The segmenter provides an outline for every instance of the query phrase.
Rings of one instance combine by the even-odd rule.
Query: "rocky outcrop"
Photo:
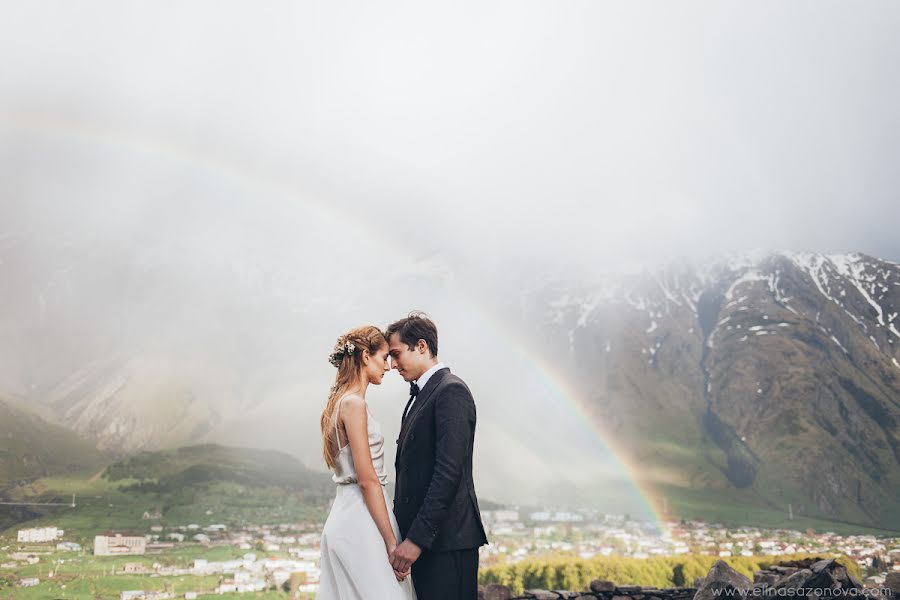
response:
[[[835,559],[823,559],[811,558],[795,561],[786,562],[762,571],[758,571],[754,576],[754,588],[775,590],[775,595],[782,590],[806,590],[806,597],[819,597],[851,595],[850,590],[860,591],[864,589],[863,584],[849,573],[846,568]]]
[[[735,571],[724,561],[718,560],[712,567],[694,596],[695,600],[714,600],[721,597],[726,597],[740,599],[745,599],[752,585],[749,579]]]
[[[900,572],[892,572],[887,575],[884,585],[884,587],[891,590],[892,594],[896,597],[900,597]]]

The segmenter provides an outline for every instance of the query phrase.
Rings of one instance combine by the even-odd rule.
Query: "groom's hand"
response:
[[[418,559],[422,552],[420,547],[410,540],[406,539],[394,550],[390,557],[390,561],[392,566],[395,571],[402,573],[409,571],[412,564]]]

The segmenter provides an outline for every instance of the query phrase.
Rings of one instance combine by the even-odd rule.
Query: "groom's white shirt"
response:
[[[415,381],[420,391],[424,388],[427,382],[435,372],[446,367],[442,362],[438,362],[426,371],[420,378]],[[417,396],[410,405],[403,417],[405,419],[411,410],[419,396]]]

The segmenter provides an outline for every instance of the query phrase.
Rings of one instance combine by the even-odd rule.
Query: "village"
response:
[[[18,529],[15,539],[0,540],[0,575],[24,573],[12,583],[17,588],[43,586],[63,593],[73,574],[84,570],[87,560],[116,588],[116,577],[129,582],[147,580],[145,588],[117,590],[119,600],[199,599],[209,595],[269,592],[295,598],[313,597],[319,584],[319,547],[322,523],[312,522],[233,526],[220,523],[161,524],[159,512],[149,511],[143,516],[148,523],[146,531],[100,531],[90,540],[67,539],[65,531],[54,526]],[[570,556],[584,559],[596,556],[648,557],[695,554],[722,557],[770,555],[774,556],[801,553],[836,555],[857,563],[866,574],[865,585],[881,585],[890,571],[900,571],[900,538],[880,538],[870,535],[843,536],[833,533],[783,529],[767,530],[750,527],[731,528],[701,521],[651,523],[589,510],[521,510],[511,508],[481,511],[492,544],[481,547],[481,568],[547,556]]]

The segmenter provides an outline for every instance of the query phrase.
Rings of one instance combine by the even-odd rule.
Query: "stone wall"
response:
[[[692,600],[697,590],[693,588],[675,588],[661,589],[653,587],[631,586],[617,586],[609,581],[594,580],[590,586],[590,590],[579,592],[556,590],[526,590],[524,596],[512,596],[509,589],[505,586],[494,584],[479,587],[479,600],[556,600],[560,599],[577,600]]]

